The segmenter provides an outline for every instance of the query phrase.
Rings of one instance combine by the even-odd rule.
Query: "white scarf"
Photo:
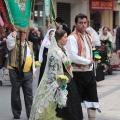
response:
[[[45,36],[41,45],[39,52],[39,62],[41,63],[43,60],[43,55],[44,47],[48,48],[50,44],[49,35],[50,31],[53,30],[55,31],[55,29],[52,29],[48,30],[48,31]]]

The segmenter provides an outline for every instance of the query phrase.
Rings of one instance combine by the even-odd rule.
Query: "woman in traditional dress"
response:
[[[99,50],[101,57],[102,57],[101,60],[104,65],[105,71],[105,73],[112,74],[112,69],[110,65],[110,59],[112,52],[113,48],[112,35],[111,35],[109,31],[108,33],[108,28],[107,27],[103,27],[99,35],[101,43],[101,48]]]
[[[51,37],[52,35],[55,30],[56,29],[51,29],[49,30],[48,30],[47,34],[46,34],[44,39],[41,45],[39,53],[39,62],[41,63],[39,77],[38,82],[38,86],[40,82],[43,75],[46,64],[47,59],[48,49],[50,45]]]
[[[101,45],[105,45],[107,48],[107,55],[109,58],[112,51],[112,36],[110,32],[108,32],[108,28],[107,27],[103,27],[100,34],[99,35],[101,43]]]
[[[49,48],[48,52],[47,61],[44,73],[38,88],[36,92],[31,111],[30,119],[28,120],[82,120],[83,118],[79,95],[77,89],[76,85],[73,80],[74,79],[71,79],[73,75],[72,74],[72,68],[71,63],[66,50],[64,47],[65,44],[66,46],[67,39],[67,35],[66,31],[62,30],[56,30],[55,35],[54,33],[51,41],[51,45]],[[66,76],[69,78],[69,83],[67,83],[62,84],[64,82],[61,81],[64,81]],[[58,76],[65,76],[59,80],[55,77]],[[61,83],[62,85],[62,87],[61,88]]]

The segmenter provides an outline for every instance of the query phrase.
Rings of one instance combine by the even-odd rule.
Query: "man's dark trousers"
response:
[[[10,80],[12,85],[11,94],[11,104],[12,110],[14,117],[20,117],[22,108],[20,96],[20,88],[21,86],[23,91],[24,97],[26,110],[26,114],[28,118],[30,115],[31,108],[33,99],[33,95],[32,82],[33,82],[32,73],[31,71],[22,73],[24,74],[24,77],[21,77],[21,80],[18,76],[17,72],[15,70],[9,69]]]

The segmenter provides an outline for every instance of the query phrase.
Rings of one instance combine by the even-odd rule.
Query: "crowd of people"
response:
[[[64,20],[59,17],[56,18],[55,22],[56,28],[49,29],[44,38],[42,28],[37,29],[33,27],[30,27],[29,34],[27,30],[21,31],[15,31],[6,29],[3,24],[0,24],[0,55],[2,59],[0,62],[0,85],[2,85],[3,71],[6,67],[9,71],[9,75],[11,84],[11,107],[14,119],[20,119],[22,107],[20,95],[20,87],[22,87],[25,101],[26,115],[29,120],[84,120],[83,115],[81,103],[83,102],[87,110],[88,116],[88,120],[95,120],[96,111],[100,112],[99,105],[97,90],[97,82],[105,79],[105,74],[112,74],[111,63],[119,65],[120,44],[120,40],[119,36],[120,29],[118,26],[112,31],[107,27],[102,27],[99,31],[95,31],[94,28],[90,27],[87,28],[88,17],[84,14],[81,13],[75,16],[75,23],[72,30],[68,27]],[[36,66],[36,62],[34,61],[39,61],[40,67],[38,82],[38,86],[35,94],[33,99],[33,92],[32,83],[35,76]],[[118,52],[114,52],[117,57],[111,57],[114,51]]]

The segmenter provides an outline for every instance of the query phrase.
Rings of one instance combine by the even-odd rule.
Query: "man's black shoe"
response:
[[[2,86],[2,81],[0,79],[0,86]]]
[[[20,116],[14,116],[14,119],[20,119]]]

